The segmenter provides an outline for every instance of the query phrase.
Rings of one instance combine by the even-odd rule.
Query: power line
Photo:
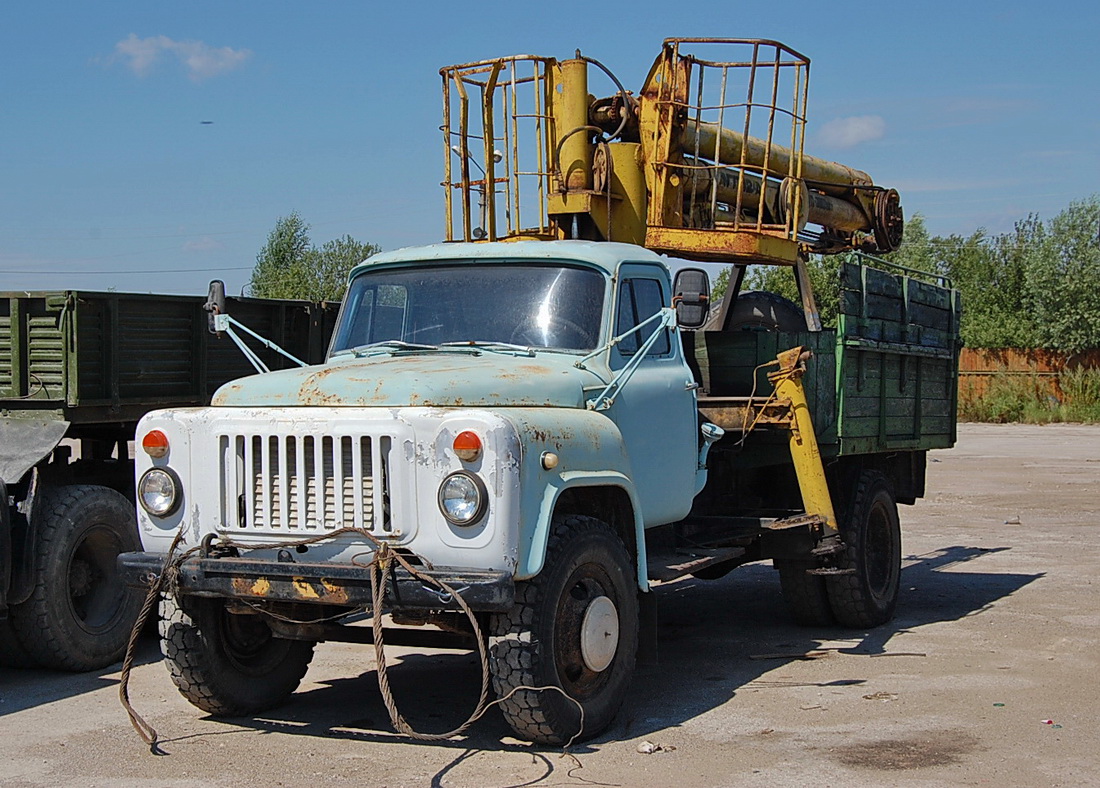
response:
[[[135,274],[160,274],[206,272],[253,270],[253,266],[241,267],[188,268],[184,269],[148,269],[126,270],[100,271],[72,270],[67,271],[61,270],[44,271],[40,270],[0,270],[0,275],[9,274],[61,275],[112,275]]]

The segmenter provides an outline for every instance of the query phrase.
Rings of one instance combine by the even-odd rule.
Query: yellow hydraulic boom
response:
[[[758,40],[668,38],[637,95],[627,91],[603,65],[578,53],[568,60],[521,55],[443,68],[447,240],[474,240],[580,238],[631,242],[691,260],[796,265],[810,252],[832,253],[852,248],[888,253],[899,245],[904,221],[897,192],[874,184],[868,173],[803,154],[809,59],[776,41]],[[618,91],[607,99],[589,94],[589,76],[594,68],[606,72]]]

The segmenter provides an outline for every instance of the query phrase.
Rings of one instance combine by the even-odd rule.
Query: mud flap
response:
[[[0,480],[9,485],[18,483],[30,468],[49,455],[62,439],[68,430],[69,422],[60,420],[46,419],[0,418]]]
[[[658,664],[658,613],[656,592],[652,591],[639,593],[639,640],[637,656],[637,665],[654,666]]]
[[[12,557],[11,521],[7,497],[7,488],[5,482],[0,478],[0,620],[7,618],[8,598],[8,590],[11,581]]]

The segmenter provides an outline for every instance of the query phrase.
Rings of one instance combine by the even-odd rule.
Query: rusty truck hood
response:
[[[213,406],[412,406],[459,407],[482,406],[534,406],[585,407],[584,387],[600,385],[600,380],[593,372],[575,367],[576,355],[546,352],[531,356],[480,351],[456,352],[402,353],[361,358],[337,358],[323,365],[250,376],[228,383],[215,392]]]

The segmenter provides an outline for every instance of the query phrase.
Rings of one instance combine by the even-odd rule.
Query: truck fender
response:
[[[637,557],[636,576],[639,589],[644,592],[649,590],[646,567],[647,561],[643,520],[633,483],[627,475],[617,471],[607,470],[603,471],[569,471],[561,473],[559,479],[544,488],[534,528],[527,535],[516,571],[516,580],[528,579],[538,574],[543,568],[551,524],[560,497],[565,491],[580,487],[611,487],[620,489],[626,494],[630,502],[633,516],[633,533],[635,552]]]

